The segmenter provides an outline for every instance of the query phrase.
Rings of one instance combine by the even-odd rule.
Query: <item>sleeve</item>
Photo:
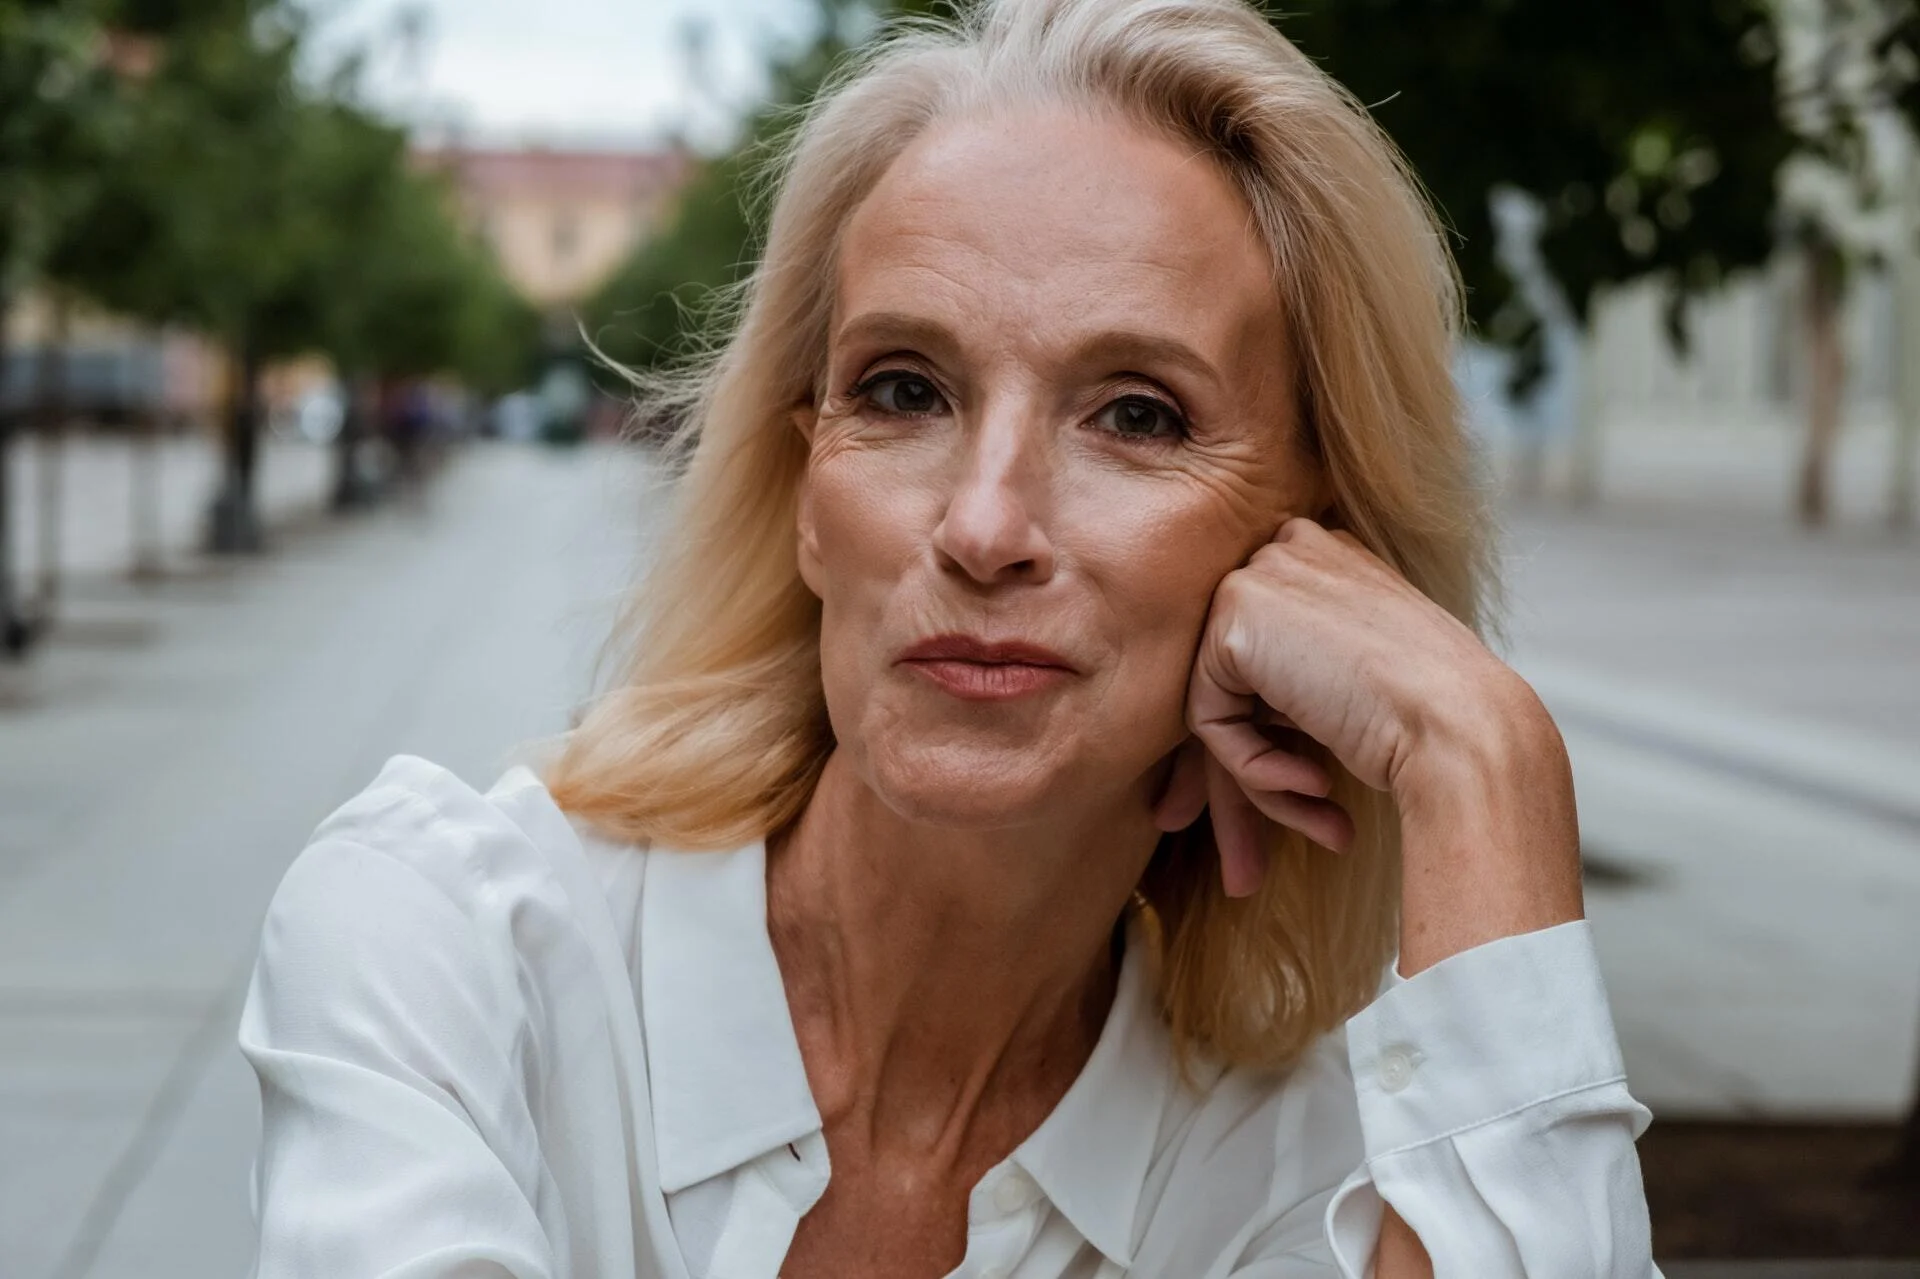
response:
[[[1365,1158],[1325,1202],[1324,1235],[1339,1275],[1353,1279],[1369,1276],[1384,1204],[1391,1206],[1422,1240],[1437,1278],[1655,1279],[1648,1215],[1635,1145],[1652,1114],[1630,1095],[1587,921],[1582,920],[1473,947],[1405,980],[1394,975],[1379,998],[1347,1022],[1346,1037]]]
[[[264,1279],[394,1276],[409,1279],[549,1279],[555,1254],[536,1212],[543,1168],[514,1048],[519,1017],[510,956],[490,956],[473,918],[413,867],[355,842],[331,836],[312,844],[294,863],[269,908],[240,1031],[240,1046],[259,1076],[264,1130],[253,1183],[260,1236],[256,1274]]]

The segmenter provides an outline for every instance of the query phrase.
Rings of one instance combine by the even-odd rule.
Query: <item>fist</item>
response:
[[[1333,778],[1305,747],[1314,742],[1357,779],[1405,801],[1429,754],[1479,730],[1476,720],[1498,718],[1525,686],[1471,631],[1347,533],[1328,530],[1309,519],[1292,519],[1241,568],[1224,577],[1215,592],[1190,681],[1187,720],[1196,740],[1157,813],[1163,828],[1176,829],[1210,807],[1226,890],[1240,896],[1257,889],[1263,869],[1261,817],[1292,827],[1327,848],[1343,851],[1352,840],[1353,822],[1328,796]]]

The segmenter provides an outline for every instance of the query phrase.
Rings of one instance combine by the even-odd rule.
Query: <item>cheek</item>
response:
[[[1259,515],[1242,502],[1230,500],[1211,486],[1182,477],[1158,477],[1130,486],[1124,499],[1109,486],[1075,505],[1077,558],[1099,586],[1115,634],[1117,655],[1110,704],[1127,707],[1127,718],[1157,741],[1183,736],[1185,695],[1193,656],[1217,583],[1244,560],[1261,539]]]
[[[926,541],[928,513],[937,510],[935,496],[923,479],[877,451],[828,444],[816,455],[809,469],[808,496],[810,535],[803,549],[803,571],[808,585],[822,601],[828,616],[900,578]]]

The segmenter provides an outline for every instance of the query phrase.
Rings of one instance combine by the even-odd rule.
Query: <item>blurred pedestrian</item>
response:
[[[432,400],[426,384],[418,379],[404,379],[393,384],[383,403],[382,430],[392,454],[395,488],[400,498],[412,506],[424,504],[429,450],[434,423]]]

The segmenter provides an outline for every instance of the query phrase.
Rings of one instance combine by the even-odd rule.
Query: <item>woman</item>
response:
[[[406,758],[320,828],[271,908],[241,1040],[262,1078],[266,1128],[257,1179],[263,1275],[766,1276],[1652,1275],[1634,1140],[1649,1116],[1627,1092],[1582,910],[1566,752],[1539,700],[1474,637],[1484,535],[1448,368],[1457,297],[1441,238],[1394,153],[1357,106],[1238,0],[1002,0],[949,27],[900,33],[820,101],[793,142],[737,325],[677,407],[698,428],[669,545],[635,615],[630,668],[540,778],[522,767],[486,795]]]

